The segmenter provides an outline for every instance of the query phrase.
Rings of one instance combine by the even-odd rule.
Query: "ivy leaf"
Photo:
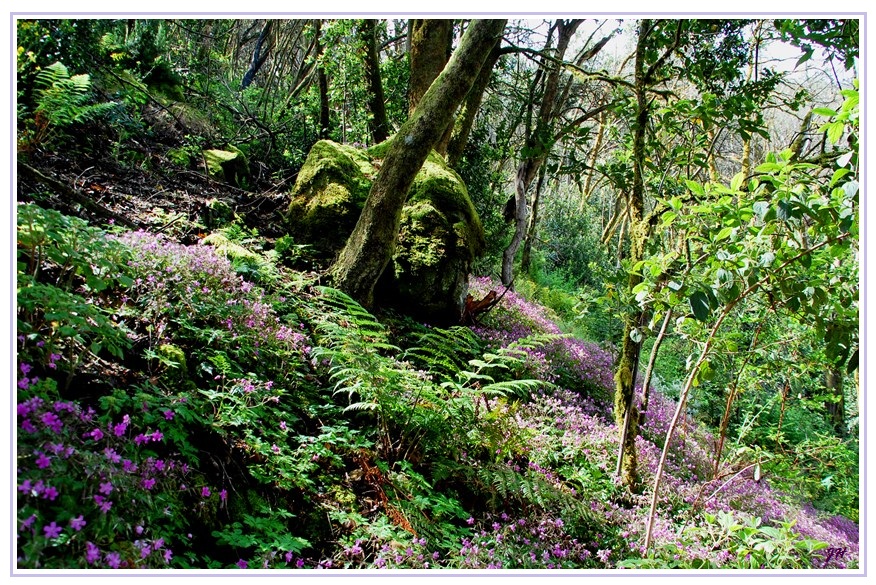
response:
[[[706,294],[701,291],[695,291],[689,298],[690,306],[695,318],[700,321],[705,321],[709,318],[711,311],[709,300]]]

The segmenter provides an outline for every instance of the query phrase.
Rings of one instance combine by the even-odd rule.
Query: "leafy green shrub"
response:
[[[732,513],[720,512],[716,515],[705,513],[703,524],[687,527],[678,538],[661,543],[648,558],[624,560],[618,565],[625,568],[685,568],[698,569],[721,568],[756,569],[802,569],[821,568],[825,556],[819,552],[828,547],[826,543],[804,538],[793,530],[793,523],[784,522],[774,526],[762,525],[760,518],[742,518],[742,524]]]
[[[105,350],[114,357],[121,358],[123,351],[131,347],[130,332],[124,322],[118,320],[118,307],[103,308],[94,302],[98,296],[129,286],[133,281],[127,273],[126,263],[129,257],[125,247],[107,238],[102,230],[88,226],[85,222],[33,204],[18,205],[18,295],[18,314],[17,325],[22,356],[34,363],[52,360],[48,367],[56,369],[59,358],[64,354],[67,359],[60,363],[70,372],[89,355],[96,356]]]

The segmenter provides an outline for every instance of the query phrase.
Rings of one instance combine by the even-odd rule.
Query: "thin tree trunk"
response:
[[[843,374],[840,367],[832,366],[827,369],[825,376],[825,387],[828,394],[835,397],[835,401],[830,401],[826,403],[826,408],[835,431],[838,435],[842,436],[846,435],[845,418],[845,404],[843,384]]]
[[[448,165],[455,169],[461,160],[482,101],[492,75],[493,70],[501,54],[499,48],[502,39],[499,39],[484,64],[475,83],[461,106],[446,152]]]
[[[361,23],[361,34],[364,45],[363,57],[365,77],[369,89],[368,102],[372,117],[369,122],[372,140],[376,144],[383,142],[389,136],[389,125],[385,105],[385,98],[380,74],[379,57],[377,48],[376,21],[372,19],[363,19]]]
[[[269,55],[274,44],[268,40],[274,21],[273,19],[268,19],[256,42],[249,68],[244,75],[241,84],[241,89],[245,89],[249,86]],[[264,45],[267,40],[267,46]]]
[[[713,477],[717,478],[721,460],[723,455],[723,451],[732,411],[732,406],[738,394],[738,389],[740,380],[743,373],[757,344],[763,325],[767,321],[765,316],[759,322],[749,347],[749,350],[739,370],[733,383],[728,392],[725,408],[720,425],[718,442],[716,448],[715,457],[715,461],[713,469]]]
[[[515,231],[509,246],[504,250],[501,273],[502,281],[505,286],[510,286],[513,281],[513,265],[516,254],[524,238],[528,225],[528,214],[526,194],[540,167],[546,159],[553,145],[549,142],[552,133],[552,126],[559,110],[558,97],[560,76],[563,70],[557,63],[563,60],[570,41],[574,33],[583,21],[579,20],[557,21],[558,37],[557,46],[552,60],[546,61],[544,67],[550,69],[545,79],[545,89],[541,99],[537,124],[534,131],[528,134],[525,149],[529,154],[524,158],[519,166],[515,182]]]
[[[395,136],[371,189],[360,217],[331,271],[336,286],[367,307],[373,304],[374,286],[390,260],[395,249],[401,218],[401,213],[409,188],[432,148],[451,122],[453,112],[467,94],[494,44],[504,29],[506,20],[473,20],[447,65],[422,98],[417,108]]]
[[[650,384],[657,356],[668,329],[668,325],[674,312],[670,309],[668,309],[651,351],[643,382],[643,395],[642,406],[639,421],[640,425],[644,424],[648,410],[650,394]]]
[[[328,82],[324,67],[319,62],[323,54],[323,47],[320,39],[321,35],[321,20],[317,19],[315,27],[316,43],[317,72],[320,103],[320,120],[319,137],[325,139],[329,137],[330,131],[330,112],[328,94]]]
[[[531,263],[531,253],[533,242],[537,236],[537,229],[539,202],[545,180],[546,170],[546,166],[542,164],[532,204],[532,211],[529,226],[522,253],[521,262],[521,270],[524,274],[529,272]]]

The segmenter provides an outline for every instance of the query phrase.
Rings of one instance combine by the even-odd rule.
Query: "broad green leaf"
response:
[[[739,190],[743,183],[745,178],[744,173],[738,173],[732,178],[730,186],[731,190],[735,191]]]
[[[723,227],[718,233],[715,238],[715,242],[721,241],[729,237],[733,232],[733,227]]]
[[[847,174],[851,172],[848,168],[839,168],[834,173],[829,183],[829,188],[833,188],[837,181]],[[845,167],[845,164],[840,164],[841,167]]]
[[[829,117],[833,117],[837,116],[837,112],[832,109],[824,107],[819,107],[812,110],[813,114]]]
[[[777,171],[781,169],[783,165],[777,163],[767,162],[763,163],[755,168],[755,171],[761,173],[769,173]]]
[[[691,180],[685,180],[685,182],[690,191],[691,191],[697,195],[702,196],[706,195],[703,186],[696,182]]]
[[[696,291],[690,296],[689,300],[690,306],[695,318],[700,321],[705,321],[710,317],[711,310],[708,297],[703,291]]]

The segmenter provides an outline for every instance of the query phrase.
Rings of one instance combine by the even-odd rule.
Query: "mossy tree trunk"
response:
[[[678,21],[675,37],[659,58],[645,68],[649,50],[648,38],[655,29],[655,23],[649,19],[643,19],[640,23],[634,66],[634,91],[636,99],[636,114],[633,131],[632,157],[633,165],[633,183],[629,195],[627,216],[629,224],[629,265],[634,266],[644,259],[645,249],[649,236],[649,223],[644,219],[645,199],[644,167],[647,155],[646,134],[649,121],[650,104],[647,93],[657,71],[676,49],[679,43],[682,23]],[[625,314],[622,348],[615,376],[614,417],[620,429],[621,443],[617,467],[623,486],[635,491],[637,482],[637,457],[635,442],[638,431],[639,417],[634,399],[636,379],[643,336],[642,328],[648,315],[643,307]],[[637,271],[631,271],[628,277],[627,294],[632,297],[632,292],[642,281],[642,277]]]
[[[420,101],[434,81],[442,71],[447,63],[451,54],[453,34],[453,19],[412,19],[409,24],[410,46],[410,74],[408,104],[409,116],[412,116]]]
[[[495,46],[484,64],[478,77],[461,107],[447,145],[445,149],[448,165],[456,169],[462,157],[487,87],[491,78],[493,69],[502,53],[499,48],[502,39],[497,39]],[[445,133],[446,138],[449,133]]]
[[[368,101],[372,117],[370,121],[371,136],[374,143],[379,144],[388,138],[389,128],[385,104],[385,99],[379,67],[379,55],[377,47],[376,21],[372,19],[363,19],[361,23],[360,33],[363,41],[363,55],[364,71],[369,91]]]
[[[621,432],[621,445],[618,467],[623,485],[631,489],[635,488],[637,477],[637,457],[635,442],[638,430],[638,413],[634,402],[635,384],[641,348],[641,335],[636,335],[644,317],[644,310],[625,314],[622,349],[615,377],[614,417]],[[634,71],[634,89],[636,96],[636,114],[633,139],[633,183],[628,203],[628,214],[630,225],[630,239],[629,260],[631,266],[643,260],[647,226],[643,223],[644,207],[644,183],[643,170],[645,155],[645,137],[648,121],[648,108],[644,66],[646,45],[645,41],[651,26],[651,20],[642,20],[636,53]],[[631,271],[628,278],[628,290],[632,290],[643,281],[639,272]]]
[[[364,208],[352,233],[331,270],[335,285],[365,306],[372,306],[374,299],[374,287],[393,255],[400,225],[402,208],[409,189],[429,153],[450,125],[454,112],[470,90],[492,48],[504,29],[506,19],[491,19],[472,21],[447,65],[422,97],[413,113],[395,136],[371,189]]]

